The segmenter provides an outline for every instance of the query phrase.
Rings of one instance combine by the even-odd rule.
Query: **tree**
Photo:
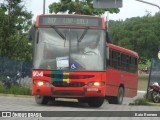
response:
[[[136,17],[128,19],[127,19],[124,21],[110,21],[109,24],[110,28],[109,29],[112,34],[113,38],[113,43],[118,45],[135,51],[138,52],[139,56],[139,63],[142,64],[147,64],[147,61],[152,59],[153,58],[157,57],[157,54],[159,50],[160,44],[160,38],[159,34],[160,28],[160,13],[158,13],[153,16],[152,16],[149,14],[146,15],[142,17]]]
[[[105,9],[93,8],[93,0],[84,0],[86,1],[82,0],[81,1],[79,0],[59,0],[61,1],[57,3],[55,2],[49,5],[49,12],[52,13],[53,13],[53,12],[57,14],[59,12],[63,12],[61,13],[67,12],[69,14],[78,14],[93,15],[101,15],[105,13],[105,11],[109,11],[111,13],[118,13],[119,11],[119,9],[117,8]]]
[[[0,7],[0,12],[1,18],[0,16],[0,21],[2,21],[0,27],[0,55],[1,57],[5,57],[17,59],[25,59],[25,57],[28,59],[27,55],[25,56],[24,56],[26,53],[27,52],[23,50],[27,48],[32,49],[28,46],[27,33],[32,24],[32,19],[31,21],[32,15],[32,14],[26,10],[26,9],[22,0],[4,0],[3,4]],[[31,56],[29,53],[28,55]],[[31,50],[30,51],[31,53]]]

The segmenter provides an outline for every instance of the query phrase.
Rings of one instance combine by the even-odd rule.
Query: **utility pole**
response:
[[[10,22],[11,14],[12,4],[12,0],[8,0],[8,24],[10,28]]]
[[[6,34],[10,34],[11,21],[13,9],[13,0],[7,0],[8,4],[8,33]]]
[[[135,0],[137,1],[151,5],[159,8],[159,13],[160,11],[160,6],[156,4],[145,1],[141,0]]]
[[[45,0],[43,0],[43,14],[45,14]]]

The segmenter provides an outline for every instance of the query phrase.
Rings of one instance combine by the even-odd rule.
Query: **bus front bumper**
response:
[[[49,86],[51,87],[43,86],[36,86],[36,87],[34,86],[32,90],[32,95],[41,95],[46,96],[61,97],[71,98],[86,97],[100,97],[105,96],[105,86],[94,86],[88,87],[90,86],[78,87],[59,87]]]

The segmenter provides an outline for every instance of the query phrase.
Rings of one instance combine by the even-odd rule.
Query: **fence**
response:
[[[153,84],[155,82],[157,82],[160,86],[160,60],[158,59],[153,58],[151,61],[151,63],[149,77],[147,91],[147,97],[146,95],[147,99],[149,95],[150,95],[148,89],[149,91],[149,86]]]
[[[6,79],[8,75],[11,79],[12,79],[18,82],[20,83],[18,84],[29,85],[31,84],[31,77],[32,63],[23,61],[15,60],[13,60],[5,58],[0,57],[0,81]],[[17,77],[17,74],[19,74],[19,77]]]
[[[154,82],[158,82],[160,85],[160,60],[158,59],[152,59],[151,64],[150,72],[149,77],[149,85],[153,84]]]

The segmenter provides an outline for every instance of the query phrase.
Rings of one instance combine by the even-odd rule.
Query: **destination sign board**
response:
[[[81,16],[69,16],[65,15],[61,16],[57,15],[43,15],[45,16],[40,16],[39,21],[39,25],[53,25],[68,26],[86,26],[101,27],[102,25],[102,19],[97,17]]]

